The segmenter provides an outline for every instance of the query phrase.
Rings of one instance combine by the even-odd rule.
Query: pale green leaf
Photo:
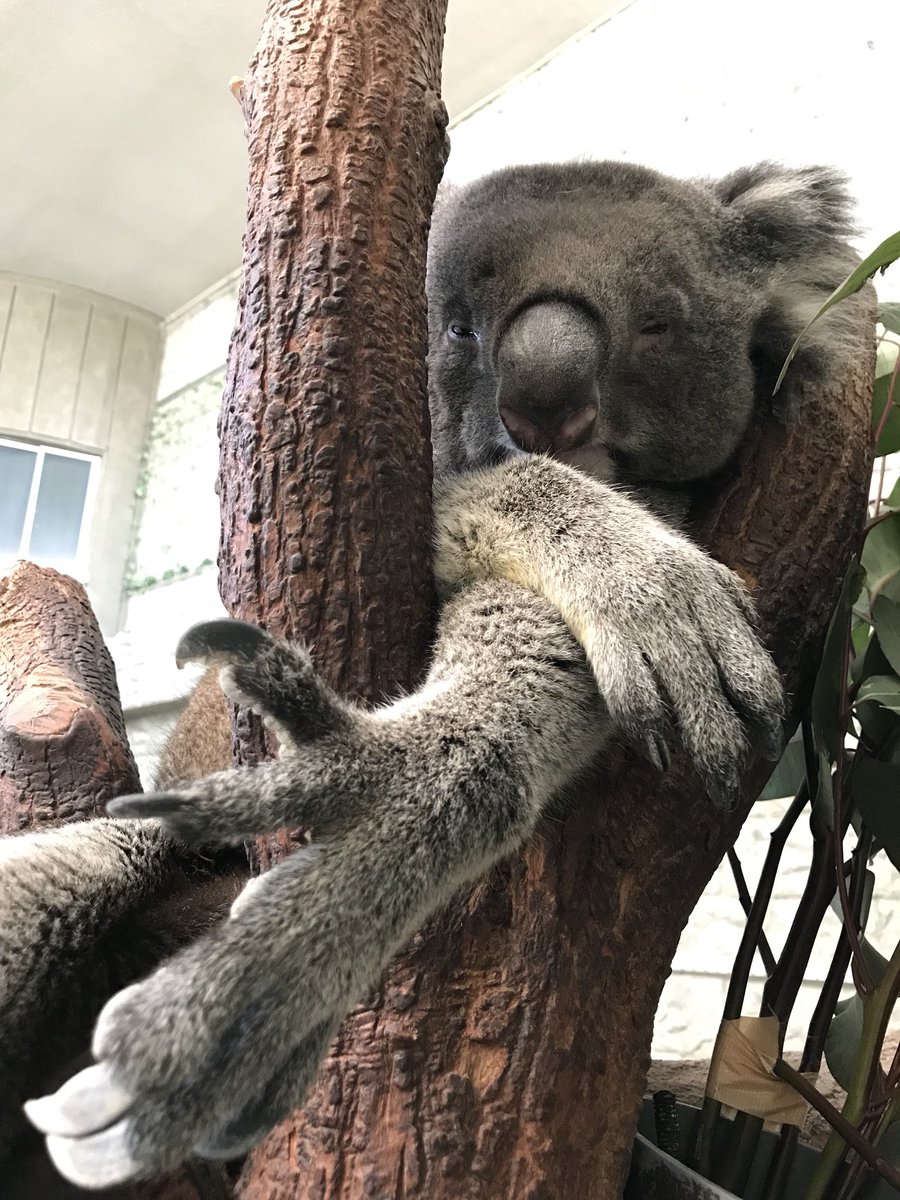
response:
[[[873,599],[890,585],[900,571],[900,512],[892,514],[874,526],[867,535],[860,560],[868,573],[867,584],[870,595]]]
[[[883,302],[878,307],[878,312],[877,319],[885,328],[896,334],[900,335],[900,302]]]
[[[878,644],[892,671],[900,676],[900,606],[886,595],[882,594],[876,597],[872,606],[872,615],[878,640]]]
[[[857,695],[856,702],[875,701],[894,712],[900,713],[900,678],[894,675],[882,675],[869,677],[861,686]]]
[[[900,764],[879,761],[860,754],[854,762],[850,778],[850,793],[863,820],[894,865],[900,871]]]
[[[773,771],[758,798],[762,801],[794,796],[804,781],[806,773],[802,739],[797,738],[789,742],[780,760]]]
[[[815,745],[826,752],[831,761],[835,759],[841,736],[839,725],[839,714],[848,680],[841,677],[844,642],[850,613],[867,575],[858,562],[853,562],[846,573],[839,597],[828,629],[811,701],[811,713]],[[888,524],[892,517],[883,523]]]
[[[886,239],[870,254],[859,265],[829,296],[795,341],[786,359],[773,390],[777,392],[805,334],[814,322],[837,303],[859,291],[876,272],[884,269],[900,257],[900,230]]]
[[[838,1084],[846,1090],[850,1086],[857,1063],[862,1032],[864,1009],[863,1001],[857,994],[838,1003],[826,1037],[824,1054],[828,1067]],[[864,959],[876,984],[882,979],[888,966],[888,961],[863,937],[861,944]]]

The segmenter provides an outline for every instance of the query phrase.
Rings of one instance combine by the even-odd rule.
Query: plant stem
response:
[[[752,901],[743,871],[742,865],[734,847],[729,847],[727,854],[739,900],[744,911],[745,917],[749,918],[752,906]],[[758,949],[767,975],[771,974],[775,969],[776,961],[764,932],[760,930]]]
[[[839,1133],[844,1143],[848,1144],[884,1179],[900,1191],[900,1171],[878,1155],[876,1150],[863,1138],[853,1124],[840,1112],[800,1073],[780,1058],[773,1066],[773,1074],[791,1084]],[[812,1200],[817,1193],[809,1190],[804,1200]]]
[[[822,1200],[825,1191],[844,1158],[848,1141],[861,1154],[855,1142],[845,1136],[846,1121],[858,1136],[857,1126],[863,1117],[871,1089],[879,1067],[879,1052],[900,985],[900,943],[898,943],[883,977],[873,992],[863,999],[863,1024],[854,1072],[843,1109],[841,1124],[833,1122],[836,1132],[831,1135],[820,1157],[804,1200]],[[868,1152],[874,1153],[866,1142]],[[896,1176],[900,1183],[900,1172]],[[822,1112],[830,1122],[830,1117]]]
[[[847,691],[851,645],[851,622],[848,614],[846,618],[842,650],[841,683],[841,703],[838,723],[840,732],[833,781],[833,830],[834,871],[841,907],[843,927],[850,946],[855,980],[861,995],[868,995],[874,988],[874,981],[862,952],[856,918],[851,905],[846,882],[843,857],[843,838],[845,827],[843,808],[844,784],[844,745],[850,707]],[[848,806],[847,816],[848,824],[852,806]]]
[[[808,1028],[806,1040],[798,1069],[802,1074],[817,1073],[820,1069],[826,1039],[850,960],[850,945],[842,926],[835,948],[832,959]],[[779,1200],[783,1193],[799,1139],[799,1129],[795,1126],[784,1126],[781,1131],[780,1142],[773,1156],[767,1176],[765,1194],[768,1200]],[[853,868],[851,876],[850,897],[856,919],[860,919],[866,895],[866,867],[872,836],[866,831],[861,835],[853,854]]]
[[[788,839],[801,813],[809,801],[809,789],[805,780],[778,825],[770,836],[770,842],[733,966],[723,1011],[723,1021],[737,1018],[741,1013],[754,958],[783,852]],[[714,1136],[722,1104],[705,1095],[697,1128],[696,1138],[688,1163],[706,1177],[710,1177]]]

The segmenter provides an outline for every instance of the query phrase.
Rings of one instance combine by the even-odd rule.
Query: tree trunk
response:
[[[318,667],[344,692],[372,701],[412,683],[420,670],[428,629],[427,496],[423,281],[426,225],[443,151],[443,115],[436,94],[443,5],[409,0],[272,0],[242,99],[248,126],[250,181],[241,296],[221,425],[221,594],[230,612],[311,644]],[[421,932],[391,967],[377,993],[347,1019],[303,1113],[279,1127],[252,1156],[237,1187],[241,1200],[413,1200],[568,1200],[619,1196],[646,1070],[654,1012],[679,933],[744,814],[726,820],[712,810],[682,759],[663,778],[616,752],[598,775],[531,844]],[[861,300],[858,369],[810,402],[790,431],[771,423],[753,435],[741,474],[718,499],[698,535],[757,587],[763,626],[796,705],[806,696],[829,611],[860,528],[870,461],[868,434],[872,332],[871,303]],[[244,758],[263,751],[257,732],[243,728],[238,741]],[[748,774],[748,796],[768,770],[758,765]],[[261,849],[264,863],[288,848],[284,841]]]

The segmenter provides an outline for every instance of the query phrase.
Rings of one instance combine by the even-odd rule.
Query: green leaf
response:
[[[796,354],[803,337],[813,323],[831,308],[842,300],[859,291],[870,278],[879,270],[883,270],[900,257],[900,231],[886,239],[835,289],[800,334],[791,348],[776,382],[774,392],[779,390],[789,366]]]
[[[861,686],[857,694],[856,702],[875,701],[895,713],[900,713],[900,679],[895,675],[878,675],[869,677]]]
[[[878,761],[860,753],[854,761],[850,779],[850,791],[863,820],[895,866],[900,870],[900,764]]]
[[[864,1010],[864,1003],[859,995],[854,995],[838,1003],[826,1037],[824,1053],[828,1067],[838,1084],[846,1090],[850,1087],[857,1061],[862,1033]],[[864,959],[876,984],[882,979],[888,966],[888,961],[863,937],[861,944]]]
[[[893,488],[887,497],[882,499],[881,504],[883,508],[895,510],[900,510],[900,479],[898,479]]]
[[[874,526],[866,537],[861,556],[861,561],[867,572],[867,587],[873,600],[881,592],[886,590],[886,594],[898,598],[896,590],[900,585],[896,578],[900,569],[900,512],[892,514]]]
[[[864,1011],[862,999],[856,994],[838,1004],[826,1035],[824,1053],[828,1068],[840,1086],[846,1090],[851,1086],[862,1035]]]
[[[814,687],[811,706],[814,740],[818,749],[825,749],[831,761],[835,760],[842,732],[839,726],[839,715],[848,681],[841,677],[844,642],[851,609],[859,595],[866,576],[859,563],[855,561],[848,568],[826,637],[821,660]],[[889,524],[893,517],[882,523]],[[898,541],[900,541],[900,528],[898,528]]]
[[[872,615],[878,640],[878,645],[893,672],[900,676],[900,606],[883,593],[876,597],[872,606]]]
[[[900,344],[892,337],[884,336],[879,339],[876,346],[876,357],[875,378],[889,376],[893,373],[900,350]]]
[[[895,1166],[900,1166],[900,1119],[896,1119],[888,1125],[877,1144],[879,1156],[887,1162]],[[877,1177],[873,1176],[858,1194],[860,1200],[864,1200],[872,1194],[872,1189],[877,1183]]]
[[[873,432],[878,429],[886,405],[890,402],[891,408],[881,430],[875,452],[876,457],[896,452],[900,447],[900,381],[895,382],[892,373],[875,379],[873,387],[872,428]]]
[[[857,703],[855,712],[868,741],[875,746],[887,745],[889,739],[896,740],[900,739],[900,715],[873,701]]]
[[[900,302],[884,302],[879,305],[877,319],[885,328],[896,334],[900,334]]]
[[[758,799],[762,801],[794,796],[805,779],[806,773],[802,739],[798,737],[789,742],[781,759],[770,776]]]

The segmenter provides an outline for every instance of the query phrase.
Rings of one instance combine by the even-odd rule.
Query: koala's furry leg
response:
[[[774,761],[781,751],[782,688],[775,665],[756,636],[753,606],[737,576],[624,492],[544,456],[532,455],[443,483],[435,493],[435,573],[444,593],[487,577],[508,579],[548,597],[584,648],[613,722],[629,739],[645,746],[652,761],[664,767],[667,741],[675,732],[705,777],[711,797],[727,807],[737,794],[742,768],[752,746]]]
[[[63,1173],[80,1185],[97,1187],[171,1167],[188,1155],[245,1145],[296,1104],[329,1029],[378,977],[392,953],[457,889],[523,842],[551,797],[598,753],[609,724],[582,652],[546,600],[499,581],[473,587],[445,607],[433,667],[421,691],[373,713],[340,704],[335,727],[288,746],[280,762],[233,774],[251,819],[240,815],[237,789],[230,796],[234,828],[247,829],[257,819],[271,817],[271,779],[278,779],[279,819],[329,828],[329,806],[342,814],[318,846],[293,856],[260,878],[221,928],[182,952],[149,978],[117,995],[101,1014],[94,1040],[95,1066],[29,1109]],[[179,794],[199,831],[203,815],[213,822],[223,794],[223,775],[210,780],[166,795],[162,823],[174,826]],[[247,694],[258,690],[250,656],[241,684]],[[157,811],[152,795],[144,801],[147,811]],[[306,688],[322,688],[311,676]]]
[[[148,947],[131,945],[105,962],[98,946],[105,936],[171,872],[170,840],[154,822],[141,826],[104,819],[0,839],[0,1152],[21,1123],[20,1105],[24,1095],[67,1061],[85,1037],[105,997],[128,980],[129,952],[138,957],[131,978],[154,962]]]

